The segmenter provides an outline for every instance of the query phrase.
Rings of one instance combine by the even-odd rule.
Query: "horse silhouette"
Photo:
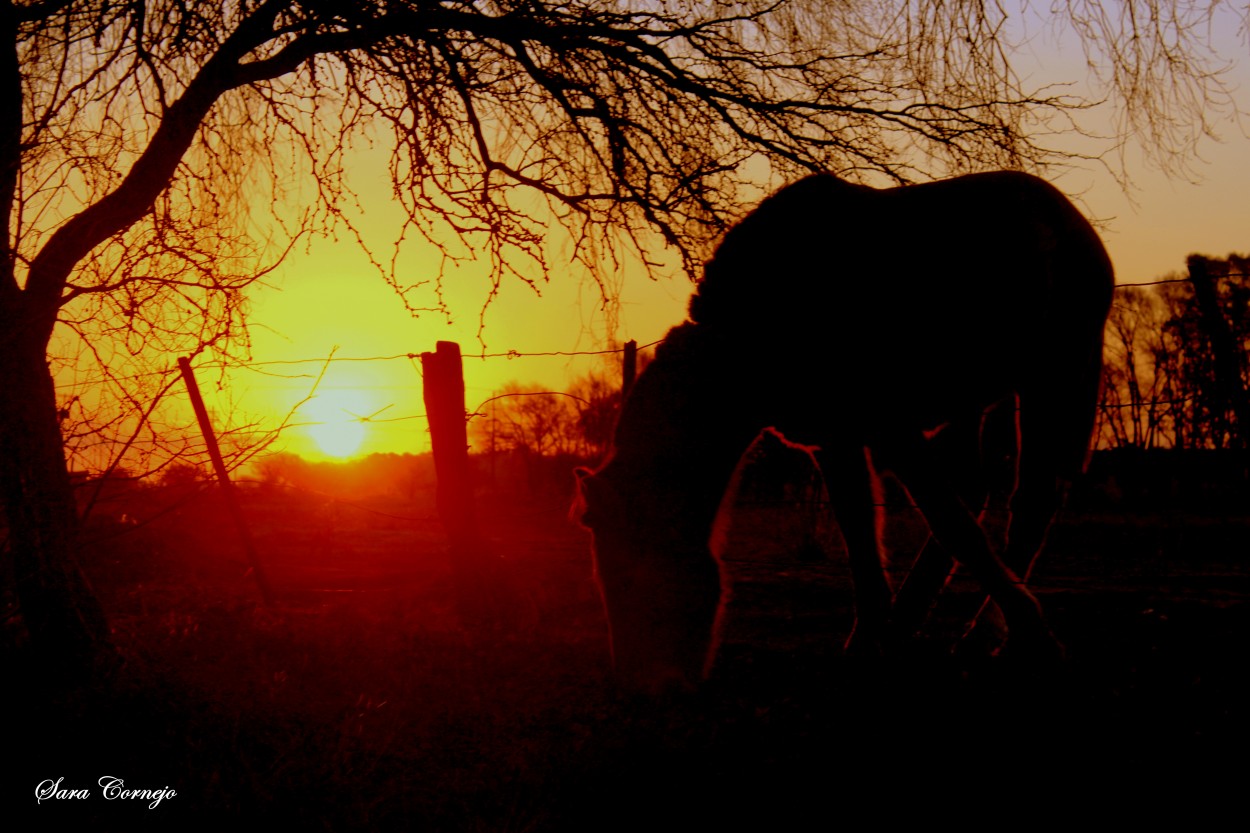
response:
[[[1101,379],[1102,339],[1114,283],[1111,262],[1095,231],[1068,199],[1044,180],[1019,172],[993,172],[883,190],[854,185],[827,173],[808,176],[774,193],[723,237],[691,299],[688,320],[669,332],[623,404],[608,459],[594,471],[580,469],[577,514],[592,534],[596,571],[608,619],[614,668],[625,683],[651,689],[698,684],[714,658],[727,589],[709,538],[740,455],[764,429],[772,428],[793,443],[813,448],[848,554],[854,586],[855,622],[845,648],[852,653],[881,653],[939,591],[954,558],[967,568],[998,608],[1007,633],[1006,649],[1022,655],[1057,656],[1062,652],[1025,580],[1068,488],[1087,463]],[[1006,546],[996,553],[978,520],[977,470],[982,420],[991,409],[1016,414],[1015,486]],[[880,555],[879,472],[889,470],[901,481],[930,527],[932,541],[912,569],[920,589],[894,597]]]

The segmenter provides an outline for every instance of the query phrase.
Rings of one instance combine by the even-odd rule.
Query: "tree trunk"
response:
[[[115,657],[103,612],[76,559],[79,545],[79,518],[65,458],[53,380],[46,363],[45,346],[36,338],[12,338],[0,358],[0,389],[5,391],[7,401],[0,409],[0,477],[18,600],[32,649],[53,683],[85,684],[111,669]]]

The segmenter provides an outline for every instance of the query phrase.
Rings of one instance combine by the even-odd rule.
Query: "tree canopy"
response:
[[[594,270],[621,232],[647,251],[651,232],[693,257],[739,208],[752,161],[783,177],[814,167],[910,180],[953,169],[1032,166],[1064,158],[1044,142],[1055,128],[1102,95],[1117,95],[1125,134],[1163,152],[1185,150],[1223,93],[1201,38],[1206,13],[1187,3],[1069,4],[1057,11],[1087,47],[1099,88],[1032,88],[1016,71],[1016,42],[1028,35],[1024,9],[977,2],[878,4],[801,0],[726,2],[475,2],[408,0],[338,3],[270,0],[236,3],[46,1],[6,5],[13,48],[6,94],[9,121],[3,194],[10,218],[8,292],[18,285],[50,310],[93,294],[115,298],[112,314],[174,299],[144,288],[172,277],[227,294],[300,231],[327,230],[341,219],[346,154],[357,141],[387,141],[396,195],[414,228],[452,258],[487,251],[500,274],[541,280],[546,266],[541,243],[549,217],[526,194],[541,195],[574,236],[577,255]],[[139,339],[161,335],[146,322]]]
[[[1250,312],[1250,259],[1233,254],[1221,259],[1191,255],[1188,275],[1173,275],[1143,287],[1121,287],[1108,323],[1100,443],[1108,448],[1244,449],[1247,443],[1246,392],[1250,387]]]

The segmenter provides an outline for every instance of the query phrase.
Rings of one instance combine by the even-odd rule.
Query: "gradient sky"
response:
[[[472,358],[473,353],[563,353],[603,349],[608,335],[650,344],[683,318],[691,285],[678,275],[654,282],[640,273],[626,274],[617,333],[606,333],[595,290],[571,276],[554,278],[540,295],[520,284],[506,285],[484,316],[483,344],[478,338],[479,314],[489,285],[469,268],[445,276],[452,322],[433,312],[414,319],[353,243],[319,240],[292,256],[264,287],[252,292],[254,360],[264,362],[325,358],[337,347],[337,358],[401,356],[391,360],[331,363],[318,390],[318,399],[302,409],[295,422],[349,422],[375,414],[358,452],[419,452],[429,448],[418,363],[404,356],[434,349],[437,340],[459,341],[465,354],[466,397],[469,410],[511,380],[563,390],[574,377],[604,365],[595,357],[539,356]],[[1192,166],[1196,182],[1165,175],[1138,163],[1129,166],[1134,188],[1126,194],[1109,174],[1094,164],[1056,172],[1051,179],[1097,221],[1122,283],[1145,282],[1183,269],[1186,255],[1196,252],[1217,256],[1250,251],[1250,143],[1245,126],[1227,118],[1214,124],[1222,140],[1203,143]],[[255,416],[269,421],[307,395],[320,365],[266,365],[261,372],[239,370],[229,376],[239,421]],[[389,252],[396,215],[383,196],[369,205],[368,228],[379,230],[381,252]],[[363,157],[354,172],[363,189],[386,195],[390,187],[376,158]],[[319,450],[306,427],[286,431],[282,446],[295,453],[319,457]],[[1250,62],[1242,60],[1232,77],[1240,107],[1250,113]],[[431,263],[412,262],[414,276],[437,268]],[[1057,58],[1054,66],[1073,69]]]

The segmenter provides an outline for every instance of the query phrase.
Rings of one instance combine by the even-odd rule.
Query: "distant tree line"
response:
[[[1246,360],[1250,339],[1250,257],[1231,255],[1221,260],[1190,256],[1187,275],[1172,275],[1151,286],[1123,287],[1117,292],[1106,330],[1104,384],[1097,441],[1100,448],[1245,449],[1250,425],[1247,391],[1250,386],[1250,361]]]
[[[357,459],[345,461],[312,461],[284,452],[265,457],[253,466],[257,479],[250,481],[271,492],[297,491],[329,497],[354,499],[388,497],[413,501],[427,495],[432,496],[436,477],[432,457],[429,453],[417,454],[376,453]]]
[[[605,372],[595,371],[578,378],[564,391],[551,390],[535,385],[510,382],[480,406],[480,410],[471,416],[470,433],[473,452],[479,454],[516,454],[550,457],[596,458],[607,451],[620,402],[621,381]]]

